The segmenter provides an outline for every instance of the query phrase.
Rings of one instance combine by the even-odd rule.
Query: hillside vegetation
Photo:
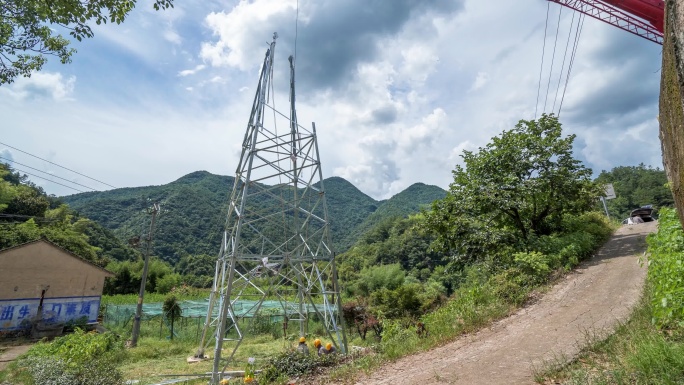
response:
[[[128,239],[140,234],[149,220],[144,210],[151,201],[161,202],[163,211],[158,220],[153,254],[174,265],[186,256],[213,255],[217,254],[225,218],[229,195],[234,182],[234,177],[214,175],[205,171],[197,171],[166,185],[119,189],[102,192],[91,192],[72,195],[62,199],[81,215],[96,221],[122,239]],[[421,207],[428,207],[433,201],[444,197],[447,192],[435,186],[416,184],[386,201],[377,201],[363,193],[343,178],[333,177],[324,180],[334,246],[338,252],[343,252],[355,242],[357,237],[374,224],[388,217],[403,217],[419,211]],[[268,206],[274,202],[249,202],[255,205]]]
[[[104,266],[113,260],[135,259],[137,255],[135,251],[122,242],[110,231],[91,220],[78,215],[59,199],[48,195],[39,187],[29,181],[27,176],[12,171],[8,165],[0,163],[0,250],[41,238],[45,238],[91,262]]]

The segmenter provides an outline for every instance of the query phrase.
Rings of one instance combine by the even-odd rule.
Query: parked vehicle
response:
[[[652,205],[646,205],[634,210],[630,213],[630,217],[622,221],[622,224],[635,224],[654,221],[655,220],[652,216],[653,209]]]

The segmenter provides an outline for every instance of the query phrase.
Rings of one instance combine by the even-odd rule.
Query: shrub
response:
[[[371,330],[375,332],[376,336],[380,337],[382,330],[382,325],[375,316],[369,312],[368,305],[361,299],[347,302],[342,307],[343,316],[346,324],[349,328],[355,327],[360,337],[365,341],[367,332]]]
[[[336,354],[332,354],[320,356],[313,354],[306,355],[293,351],[286,351],[270,359],[269,360],[258,376],[259,381],[266,383],[277,382],[285,378],[290,377],[299,376],[306,373],[311,373],[315,368],[322,367],[329,367],[338,364],[340,357]]]
[[[404,327],[399,321],[391,321],[383,323],[382,341],[380,345],[380,350],[387,358],[392,359],[397,358],[414,351],[419,343],[418,336],[414,329]]]
[[[382,288],[393,290],[398,288],[404,283],[405,277],[405,273],[402,269],[400,264],[395,264],[373,266],[362,270],[360,274],[361,278],[357,285],[357,289],[359,293],[365,296]]]
[[[673,209],[663,208],[660,215],[658,232],[647,237],[650,252],[649,261],[648,278],[653,288],[652,306],[653,310],[653,320],[659,327],[684,326],[684,288],[681,283],[684,275],[684,234],[676,213]]]
[[[23,358],[17,362],[17,368],[28,373],[35,384],[74,385],[117,385],[123,383],[121,372],[117,369],[117,364],[126,356],[122,344],[113,333],[87,333],[79,328],[72,334],[60,337],[49,343],[43,342],[34,345]]]
[[[34,383],[42,385],[120,385],[124,384],[122,373],[117,369],[115,364],[108,360],[102,358],[90,361],[88,364],[76,367],[70,367],[64,360],[40,356],[34,356],[21,360],[20,365],[25,368]]]
[[[492,288],[495,295],[496,295],[507,303],[516,304],[521,304],[526,300],[530,287],[528,286],[534,279],[519,268],[514,267],[506,270],[493,276],[490,280],[490,285]]]
[[[72,332],[76,330],[77,329],[84,329],[88,327],[88,317],[84,316],[74,319],[70,320],[65,323],[64,330]]]
[[[418,297],[421,304],[421,313],[424,314],[439,307],[441,305],[446,301],[446,295],[447,289],[439,282],[433,279],[429,279],[418,292]]]
[[[249,321],[247,331],[251,334],[255,335],[260,334],[271,334],[276,339],[282,337],[282,330],[279,323],[275,322],[273,318],[277,314],[277,310],[273,309],[273,310],[267,309],[269,310],[263,310],[256,315]]]
[[[548,257],[540,252],[533,251],[531,252],[522,252],[514,254],[514,261],[521,270],[532,278],[535,283],[541,282],[545,281],[550,271],[548,263]]]
[[[77,329],[74,333],[64,336],[56,338],[53,342],[48,343],[44,342],[34,345],[27,353],[27,357],[52,357],[63,360],[66,365],[70,367],[75,367],[82,366],[97,358],[104,357],[115,361],[119,361],[124,358],[125,352],[122,342],[118,340],[117,336],[109,332],[100,334],[93,332],[87,333],[81,329]]]

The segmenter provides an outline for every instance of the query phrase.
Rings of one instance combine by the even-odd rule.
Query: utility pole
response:
[[[138,341],[140,330],[140,325],[143,301],[149,264],[149,260],[152,247],[153,235],[155,227],[156,218],[160,211],[160,207],[158,203],[154,203],[152,207],[147,210],[152,216],[150,227],[146,239],[146,247],[144,263],[141,280],[141,283],[135,316],[133,326],[132,335],[130,343],[130,347],[136,347]]]

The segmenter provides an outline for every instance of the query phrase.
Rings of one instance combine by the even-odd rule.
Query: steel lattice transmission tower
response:
[[[306,335],[310,315],[324,325],[327,335],[341,352],[346,353],[347,345],[341,311],[340,293],[331,238],[315,125],[308,129],[297,124],[294,85],[294,62],[290,55],[290,117],[280,113],[274,108],[272,81],[276,33],[264,60],[245,136],[232,190],[222,243],[217,261],[213,288],[201,342],[197,356],[204,356],[208,332],[215,328],[214,360],[211,384],[218,384],[246,334],[244,328],[253,316],[260,314],[265,301],[276,302],[288,321],[298,322],[300,336]],[[219,313],[213,315],[216,305]]]

